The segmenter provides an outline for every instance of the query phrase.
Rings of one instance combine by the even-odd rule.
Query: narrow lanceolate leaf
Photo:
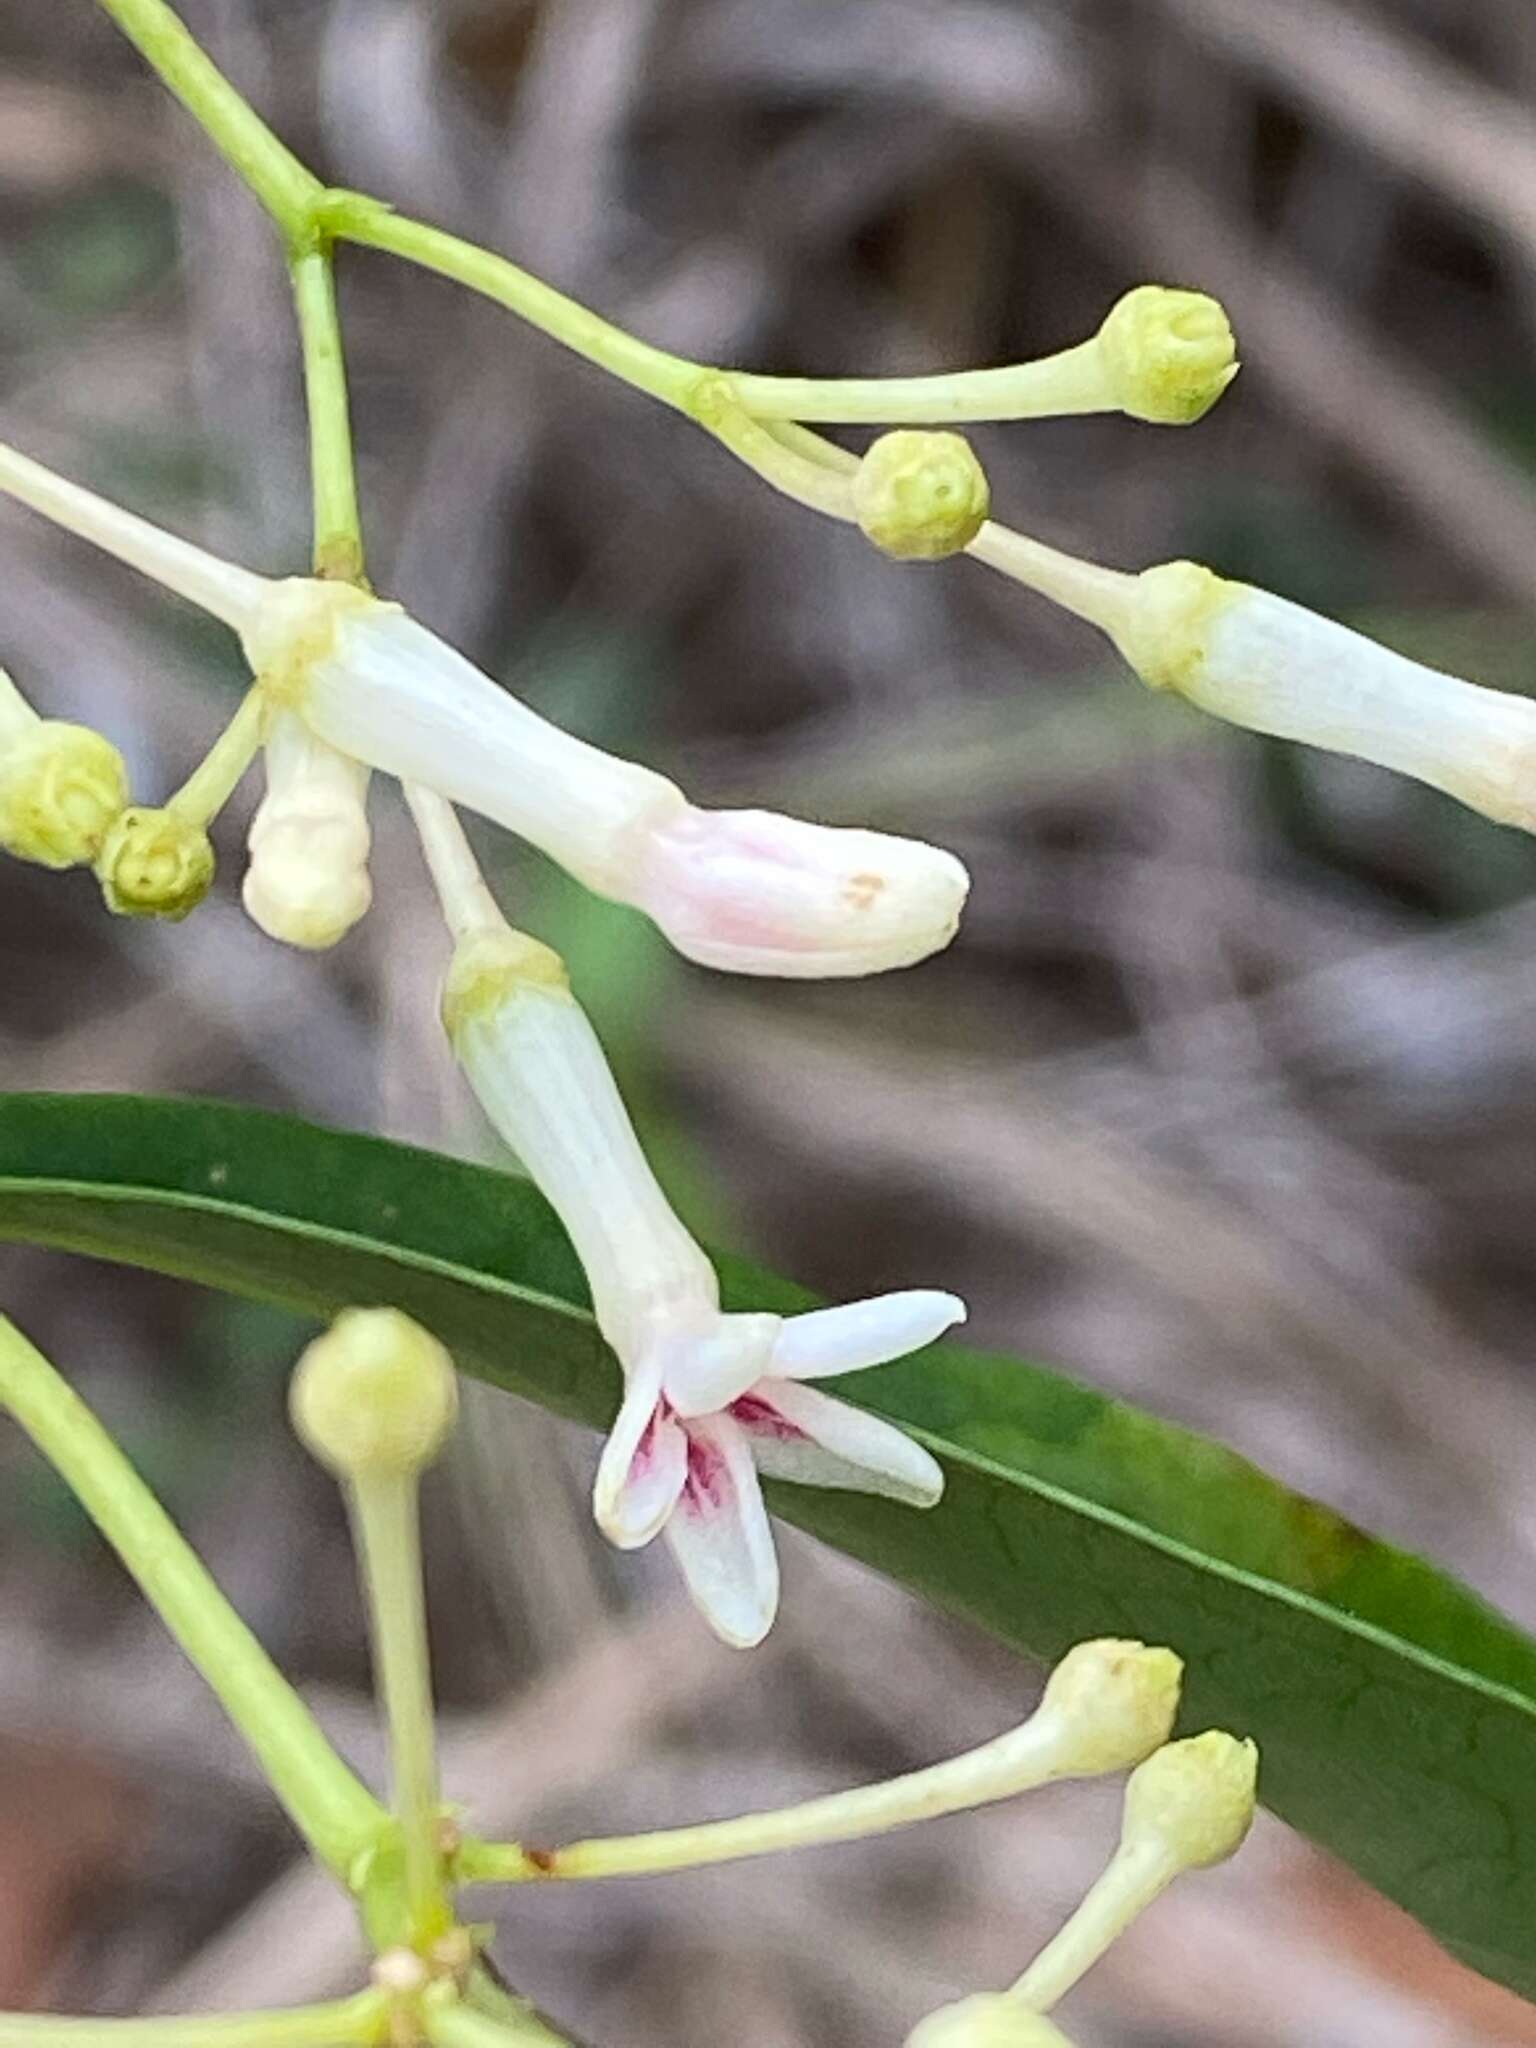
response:
[[[1291,1493],[1221,1447],[1036,1368],[948,1345],[845,1381],[839,1394],[909,1427],[946,1466],[946,1498],[927,1514],[862,1496],[776,1488],[778,1511],[1035,1656],[1053,1658],[1083,1636],[1131,1636],[1175,1646],[1188,1661],[1187,1725],[1223,1725],[1261,1742],[1266,1802],[1415,1913],[1469,1964],[1536,1997],[1536,1645],[1459,1584]],[[113,1259],[313,1312],[388,1301],[423,1319],[475,1374],[584,1422],[605,1426],[616,1407],[617,1374],[595,1331],[578,1268],[552,1214],[526,1181],[416,1150],[223,1105],[122,1097],[0,1097],[0,1236]],[[721,1262],[729,1307],[795,1309],[809,1297],[737,1260]]]

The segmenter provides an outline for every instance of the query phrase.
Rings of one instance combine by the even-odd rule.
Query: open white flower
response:
[[[444,1017],[456,1052],[483,1108],[564,1221],[586,1270],[599,1325],[626,1376],[623,1404],[600,1462],[593,1503],[600,1526],[621,1547],[635,1549],[664,1531],[694,1598],[722,1638],[744,1646],[761,1640],[777,1612],[778,1567],[758,1475],[879,1493],[922,1507],[939,1499],[943,1476],[932,1457],[898,1428],[819,1391],[808,1381],[888,1361],[929,1342],[965,1316],[964,1304],[950,1294],[922,1289],[796,1315],[724,1312],[712,1263],[673,1212],[644,1157],[596,1036],[570,991],[559,957],[533,940],[483,918],[460,938],[444,994]]]
[[[598,1524],[616,1545],[630,1550],[664,1534],[697,1603],[723,1639],[744,1647],[766,1635],[778,1607],[779,1567],[758,1476],[883,1495],[915,1507],[931,1507],[942,1495],[943,1473],[928,1452],[893,1426],[804,1382],[893,1360],[933,1340],[965,1316],[958,1298],[935,1290],[914,1290],[793,1317],[721,1314],[717,1306],[691,1331],[683,1324],[657,1338],[626,1371],[624,1400],[600,1461],[593,1501]]]

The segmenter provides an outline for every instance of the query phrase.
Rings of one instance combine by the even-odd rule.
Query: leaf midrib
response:
[[[1017,1487],[1068,1512],[1117,1531],[1159,1553],[1275,1603],[1302,1612],[1400,1657],[1427,1673],[1536,1720],[1536,1699],[1468,1664],[1454,1664],[1413,1640],[1296,1588],[1187,1543],[1132,1516],[948,1438],[884,1406],[878,1409],[940,1458],[1002,1487]],[[586,1330],[596,1331],[590,1310],[554,1294],[410,1246],[219,1196],[126,1181],[100,1182],[15,1175],[0,1176],[0,1196],[61,1196],[103,1208],[130,1201],[153,1207],[228,1218],[297,1241],[319,1241],[464,1285],[476,1293],[512,1300]],[[111,1259],[115,1254],[94,1243],[51,1232],[34,1240],[61,1250]],[[294,1309],[313,1310],[314,1299],[300,1289],[287,1294],[272,1290],[266,1297]],[[158,1270],[202,1283],[203,1277],[196,1265],[157,1258]],[[840,1398],[856,1398],[840,1388]]]

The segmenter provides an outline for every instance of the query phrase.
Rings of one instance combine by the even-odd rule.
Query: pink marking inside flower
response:
[[[631,1465],[631,1476],[644,1476],[655,1464],[657,1452],[657,1439],[661,1426],[669,1417],[671,1409],[663,1397],[657,1403],[636,1446]]]
[[[732,1495],[726,1459],[714,1443],[688,1431],[687,1471],[680,1505],[690,1512],[719,1511]]]
[[[747,1393],[730,1404],[729,1413],[750,1432],[775,1438],[780,1441],[808,1441],[808,1433],[790,1421],[768,1401],[759,1396]]]

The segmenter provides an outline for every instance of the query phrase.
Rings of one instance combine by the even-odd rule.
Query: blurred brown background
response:
[[[1527,1621],[1536,1616],[1529,1454],[1536,1205],[1536,848],[1403,781],[1203,724],[1113,672],[1090,634],[970,564],[900,567],[769,493],[685,425],[450,287],[352,251],[342,268],[376,579],[561,721],[678,773],[697,794],[912,830],[956,846],[978,877],[966,932],[952,955],[876,985],[811,988],[711,980],[505,842],[488,845],[511,913],[566,950],[679,1203],[696,1223],[834,1294],[923,1281],[966,1292],[977,1338],[1039,1355],[1219,1435],[1383,1532],[1436,1554]],[[1197,431],[1093,420],[979,431],[1002,518],[1118,565],[1192,553],[1491,682],[1529,688],[1536,573],[1536,12],[1509,0],[458,0],[185,0],[189,24],[317,169],[498,246],[666,346],[770,370],[897,371],[1019,358],[1080,339],[1125,286],[1151,276],[1215,290],[1232,311],[1246,372]],[[658,1559],[615,1559],[585,1529],[592,1443],[485,1396],[431,1502],[431,1563],[450,1783],[489,1830],[619,1828],[775,1801],[925,1760],[1019,1717],[1035,1677],[890,1589],[789,1538],[783,1623],[754,1660],[712,1646]],[[87,0],[11,0],[0,14],[0,435],[256,568],[300,567],[308,523],[300,383],[276,246],[253,206]],[[111,2010],[295,2000],[353,1982],[359,1949],[211,1706],[62,1493],[9,1431],[0,1465],[0,2002]],[[516,1981],[603,2048],[892,2043],[928,2005],[1016,1972],[1108,1850],[1114,1795],[1077,1791],[886,1844],[712,1875],[511,1899],[497,1950]],[[443,945],[396,798],[379,793],[376,913],[329,959],[284,954],[245,923],[236,896],[249,789],[224,821],[219,895],[184,928],[109,922],[87,877],[0,876],[0,1070],[5,1086],[213,1092],[488,1155],[433,1021]],[[5,1305],[98,1403],[353,1754],[376,1761],[358,1611],[337,1503],[281,1425],[282,1375],[304,1333],[285,1318],[51,1255],[3,1251]],[[1480,1988],[1335,1868],[1271,1826],[1233,1868],[1164,1903],[1065,2010],[1083,2048],[1454,2048],[1536,2041],[1530,2010]],[[145,794],[169,790],[213,736],[240,680],[229,646],[124,572],[0,508],[0,655],[46,709],[98,722],[124,745]]]

